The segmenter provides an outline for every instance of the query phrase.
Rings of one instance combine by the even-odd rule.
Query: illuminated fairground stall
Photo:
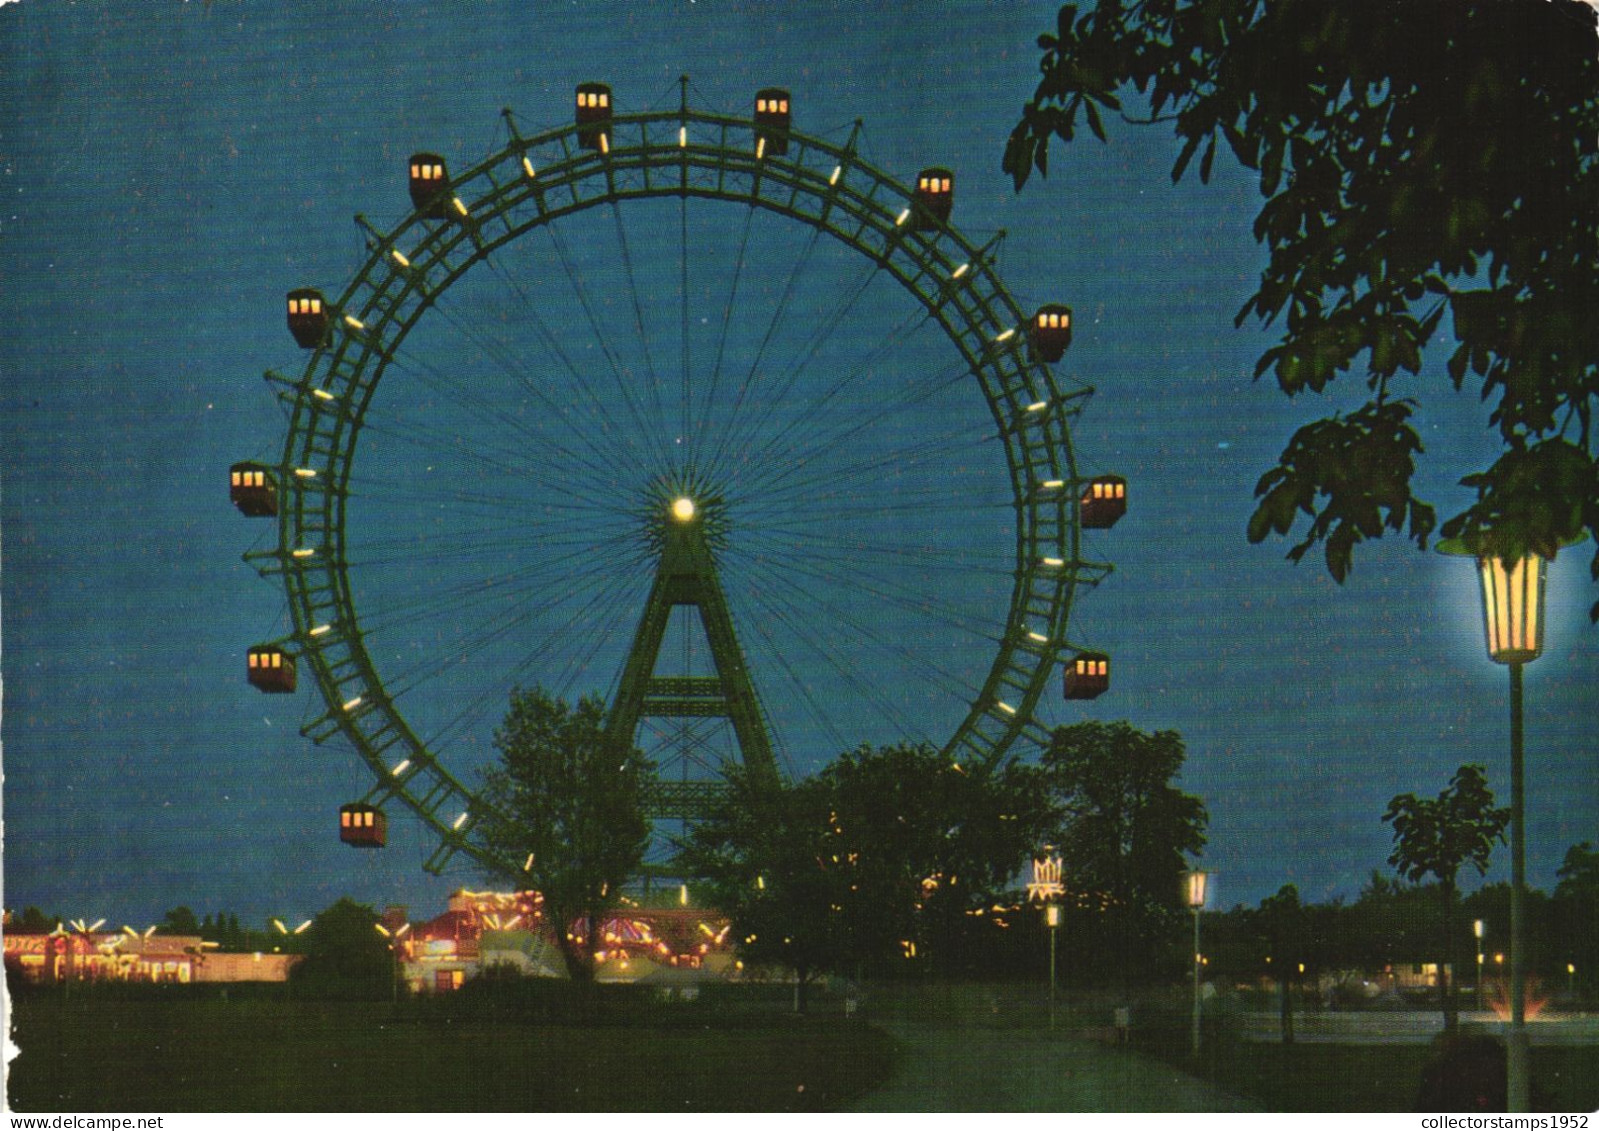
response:
[[[390,908],[379,925],[380,932],[394,940],[402,979],[413,993],[452,991],[485,967],[504,966],[530,976],[565,978],[565,967],[539,892],[502,893],[461,890],[452,895],[445,913],[425,923],[407,924],[404,909]],[[689,907],[645,908],[625,904],[601,922],[597,978],[604,981],[680,981],[725,979],[737,976],[742,968],[733,958],[728,919],[718,913]],[[584,921],[566,925],[568,938],[579,945],[586,944]]]
[[[33,983],[69,982],[171,984],[261,982],[284,982],[298,957],[271,953],[220,953],[216,944],[196,936],[159,934],[154,927],[139,933],[129,926],[113,931],[103,930],[103,923],[87,924],[80,920],[47,931],[6,929],[4,935],[4,964],[8,975]]]

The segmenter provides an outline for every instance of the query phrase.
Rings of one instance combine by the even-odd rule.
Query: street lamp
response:
[[[1509,666],[1511,753],[1511,831],[1512,875],[1510,938],[1511,1022],[1507,1052],[1507,1099],[1510,1112],[1525,1112],[1530,1109],[1529,1046],[1525,1023],[1526,950],[1524,929],[1525,843],[1523,751],[1523,666],[1539,657],[1543,647],[1546,559],[1531,551],[1515,561],[1496,555],[1475,553],[1461,538],[1439,544],[1443,553],[1477,557],[1483,601],[1486,644],[1490,660]]]
[[[1473,921],[1473,933],[1476,941],[1477,983],[1477,1008],[1480,1013],[1484,1008],[1484,990],[1483,981],[1485,973],[1483,943],[1485,936],[1485,920],[1478,919]]]
[[[1187,906],[1193,911],[1194,925],[1192,963],[1193,977],[1193,996],[1191,1037],[1192,1053],[1196,1059],[1199,1055],[1201,1043],[1200,1014],[1201,1003],[1200,990],[1201,968],[1202,962],[1200,952],[1200,913],[1205,903],[1208,873],[1198,870],[1192,870],[1185,873],[1185,892]]]
[[[387,928],[380,922],[373,922],[374,929],[384,937],[392,956],[393,968],[391,982],[391,1002],[397,1006],[400,975],[399,944],[402,937],[408,933],[412,925],[407,921],[392,931]]]
[[[1049,929],[1050,947],[1050,971],[1049,1020],[1051,1029],[1055,1029],[1056,989],[1056,940],[1061,921],[1061,906],[1057,903],[1051,902],[1045,906],[1045,920]]]

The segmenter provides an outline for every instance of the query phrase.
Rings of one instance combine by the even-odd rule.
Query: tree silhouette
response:
[[[1456,878],[1461,865],[1470,863],[1480,875],[1485,874],[1495,840],[1502,842],[1510,816],[1509,808],[1495,808],[1481,766],[1460,766],[1450,783],[1435,800],[1421,799],[1410,793],[1393,797],[1382,820],[1393,825],[1394,849],[1388,861],[1402,876],[1414,882],[1429,876],[1438,879],[1443,908],[1444,954],[1438,965],[1441,1008],[1445,1017],[1445,1030],[1453,1032],[1458,1026],[1458,1000],[1449,973],[1452,952],[1458,952],[1454,927],[1456,907]]]
[[[1185,915],[1180,876],[1187,866],[1185,855],[1196,855],[1203,849],[1208,815],[1202,802],[1174,787],[1186,753],[1177,731],[1143,732],[1126,723],[1087,722],[1058,729],[1039,763],[1050,798],[1063,815],[1055,835],[1067,888],[1104,906],[1111,931],[1100,943],[1112,954],[1124,984],[1130,967],[1149,969],[1158,955],[1167,949]]]
[[[641,787],[652,767],[637,750],[615,751],[604,739],[605,705],[597,696],[583,697],[575,708],[537,687],[512,691],[508,713],[494,736],[501,763],[484,774],[485,811],[476,833],[496,853],[527,860],[526,881],[543,894],[546,910],[569,973],[578,981],[592,981],[599,931],[605,912],[616,903],[622,884],[639,870],[651,830],[641,806]],[[569,935],[570,925],[583,922],[581,948]]]
[[[1410,485],[1422,442],[1411,419],[1418,400],[1395,393],[1421,372],[1423,349],[1446,327],[1456,344],[1444,367],[1455,389],[1478,383],[1502,442],[1498,460],[1461,478],[1479,498],[1441,527],[1476,551],[1518,558],[1529,548],[1547,557],[1585,529],[1599,541],[1599,439],[1591,425],[1599,386],[1599,171],[1599,64],[1593,7],[1578,0],[1460,0],[1440,4],[1363,0],[1108,0],[1085,12],[1062,6],[1055,34],[1040,36],[1042,78],[1009,139],[1003,161],[1019,192],[1034,170],[1047,175],[1050,139],[1074,140],[1080,119],[1104,141],[1104,111],[1122,113],[1127,87],[1147,98],[1151,121],[1172,123],[1182,143],[1173,180],[1199,155],[1199,177],[1208,181],[1219,142],[1258,177],[1263,199],[1252,233],[1269,251],[1268,266],[1235,320],[1284,321],[1284,335],[1258,359],[1255,377],[1271,372],[1286,395],[1322,389],[1345,372],[1360,371],[1371,395],[1364,407],[1302,426],[1258,484],[1249,540],[1288,534],[1303,515],[1309,527],[1287,555],[1295,561],[1320,542],[1332,576],[1345,579],[1356,544],[1394,530],[1425,546],[1437,516]]]

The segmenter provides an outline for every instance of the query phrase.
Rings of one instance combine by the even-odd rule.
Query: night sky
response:
[[[5,906],[144,925],[180,903],[253,921],[309,916],[342,896],[432,914],[450,889],[486,882],[466,865],[437,878],[422,871],[434,841],[396,808],[386,851],[359,853],[337,843],[334,811],[371,787],[370,774],[341,739],[316,747],[298,731],[325,709],[308,679],[296,696],[263,696],[244,682],[244,649],[289,632],[283,590],[241,559],[275,538],[227,502],[230,463],[280,459],[286,422],[262,371],[298,376],[307,362],[283,325],[284,292],[308,283],[335,297],[366,258],[356,212],[384,231],[405,216],[405,159],[427,149],[464,168],[506,144],[505,106],[526,136],[565,123],[579,81],[610,82],[620,111],[675,108],[684,73],[692,106],[743,116],[761,86],[791,90],[797,129],[841,146],[859,117],[863,158],[903,183],[931,164],[956,171],[955,225],[977,244],[1005,229],[996,267],[1023,310],[1060,300],[1076,310],[1075,342],[1056,371],[1097,391],[1071,430],[1080,469],[1129,477],[1130,513],[1085,546],[1116,570],[1072,608],[1070,640],[1114,657],[1113,691],[1088,704],[1047,696],[1039,721],[1118,720],[1182,733],[1189,754],[1180,785],[1206,801],[1219,904],[1252,903],[1292,881],[1309,900],[1354,895],[1391,846],[1381,813],[1394,793],[1437,794],[1460,763],[1479,762],[1508,802],[1508,680],[1485,656],[1473,570],[1395,539],[1362,547],[1349,583],[1334,585],[1316,555],[1288,564],[1286,542],[1246,543],[1253,486],[1300,422],[1360,403],[1363,385],[1291,401],[1249,375],[1271,332],[1232,323],[1264,259],[1249,233],[1258,194],[1246,173],[1219,161],[1212,185],[1170,184],[1176,145],[1161,129],[1125,127],[1052,153],[1051,173],[1017,196],[999,166],[1006,134],[1036,81],[1036,35],[1054,27],[1053,3],[901,5],[675,3],[23,3],[0,6],[0,384]],[[605,695],[613,685],[650,577],[625,511],[725,401],[706,384],[720,354],[728,391],[751,372],[754,411],[717,483],[731,501],[728,598],[789,772],[811,773],[846,744],[947,736],[1002,631],[1014,551],[992,421],[953,349],[869,263],[794,222],[725,204],[684,214],[676,203],[588,214],[460,283],[388,377],[356,460],[365,488],[351,503],[352,583],[375,657],[405,711],[467,779],[482,765],[510,681]],[[1546,655],[1527,670],[1529,881],[1547,889],[1568,845],[1599,838],[1599,661],[1584,550],[1551,566]],[[1492,458],[1486,406],[1449,388],[1437,349],[1409,391],[1423,394],[1421,492],[1446,518],[1468,501],[1458,477]],[[631,379],[660,402],[641,424],[596,414],[582,436],[541,417],[531,395],[609,404]],[[770,491],[781,438],[817,421],[834,436],[806,490]],[[446,608],[463,583],[520,576],[492,602]],[[897,409],[859,441],[840,436],[879,407]],[[792,374],[784,395],[762,400],[771,370]],[[689,413],[676,398],[680,373],[693,376]],[[589,332],[587,303],[614,341]],[[563,342],[565,363],[532,326]]]

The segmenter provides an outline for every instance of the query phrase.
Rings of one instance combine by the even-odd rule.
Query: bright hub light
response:
[[[695,512],[695,505],[692,499],[685,496],[677,498],[671,505],[671,511],[675,519],[681,522],[687,522],[693,519]]]

